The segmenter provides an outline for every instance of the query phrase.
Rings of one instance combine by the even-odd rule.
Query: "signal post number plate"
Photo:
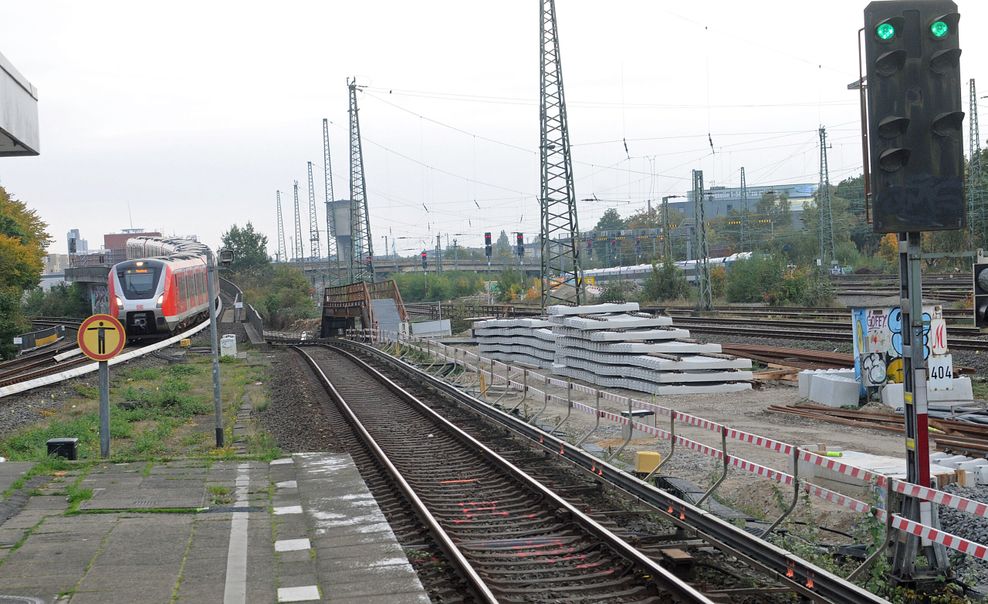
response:
[[[931,355],[928,360],[928,386],[929,390],[938,391],[946,391],[952,389],[952,355],[948,354],[946,355]]]

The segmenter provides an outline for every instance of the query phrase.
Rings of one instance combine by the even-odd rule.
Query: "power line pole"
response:
[[[827,151],[826,131],[824,127],[820,127],[819,131],[820,143],[820,175],[819,188],[817,194],[817,205],[819,225],[820,264],[820,270],[824,273],[828,271],[831,263],[836,263],[836,258],[833,228],[833,221],[832,202],[829,178],[829,169]]]
[[[293,186],[294,196],[294,206],[295,234],[293,244],[295,256],[297,260],[300,264],[304,264],[304,250],[302,238],[298,189],[298,183],[296,179]]]
[[[970,94],[969,109],[970,117],[969,151],[968,186],[968,225],[971,243],[973,249],[983,248],[988,240],[988,220],[986,220],[984,203],[981,184],[982,174],[982,164],[975,81],[972,77],[969,82]]]
[[[352,248],[350,263],[351,282],[366,281],[374,282],[373,250],[364,176],[364,170],[356,93],[357,87],[355,80],[348,79],[349,97],[350,161],[351,234]]]
[[[745,252],[749,251],[749,227],[748,222],[749,218],[748,195],[745,169],[742,165],[740,169],[740,182],[741,210],[740,233],[739,243],[740,251]]]
[[[277,253],[279,262],[287,262],[288,260],[283,219],[280,190],[276,191],[277,215],[277,225],[278,231],[277,235],[278,239],[278,251]]]
[[[307,162],[308,182],[309,206],[309,221],[310,255],[312,259],[317,260],[321,259],[321,251],[318,220],[315,196],[312,165],[311,161]]]
[[[580,269],[578,242],[579,233],[568,129],[554,0],[543,0],[540,18],[541,121],[541,185],[540,200],[541,226],[540,232],[541,250],[541,308],[553,304],[580,304],[583,297],[582,273]],[[564,285],[574,287],[575,297],[571,302],[565,295]],[[562,283],[554,291],[549,280],[554,275],[558,275]]]
[[[441,235],[437,233],[436,238],[436,272],[439,273],[443,272],[442,250],[441,241]]]
[[[323,158],[326,216],[327,250],[327,265],[336,267],[336,275],[332,282],[338,284],[342,281],[339,253],[336,238],[337,232],[332,203],[334,199],[329,138],[328,119],[324,118],[322,122],[323,136]]]
[[[703,174],[702,170],[693,170],[693,195],[695,252],[696,260],[696,277],[698,285],[698,310],[712,310],[712,288],[708,260],[709,255],[706,234],[704,200],[704,193]]]

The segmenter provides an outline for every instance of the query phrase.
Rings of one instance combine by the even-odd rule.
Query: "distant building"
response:
[[[160,237],[163,235],[159,232],[149,232],[139,228],[137,229],[124,229],[119,233],[104,234],[104,243],[103,247],[109,254],[112,259],[112,263],[118,262],[126,259],[126,248],[127,240],[134,237]]]
[[[806,203],[812,202],[818,187],[817,183],[762,185],[747,187],[748,210],[750,214],[757,211],[757,204],[766,193],[788,196],[794,226],[801,226],[801,215]],[[733,212],[742,213],[741,187],[712,186],[704,191],[704,214],[707,220],[727,216]],[[679,206],[689,220],[694,214],[693,191],[688,191],[686,201],[675,204],[670,203],[673,207]]]
[[[68,251],[68,255],[77,254],[84,254],[88,252],[88,240],[82,239],[79,229],[72,229],[67,233]]]
[[[63,274],[65,270],[69,265],[69,254],[49,254],[45,256],[44,263],[44,267],[43,271],[45,275]]]

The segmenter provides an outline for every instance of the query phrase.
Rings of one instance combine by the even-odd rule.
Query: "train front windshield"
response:
[[[130,266],[123,268],[118,271],[118,275],[123,291],[124,296],[128,299],[149,299],[153,297],[157,289],[158,280],[160,275],[160,268],[146,265],[141,267],[135,266]]]

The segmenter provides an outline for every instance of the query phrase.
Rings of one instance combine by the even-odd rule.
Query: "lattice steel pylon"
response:
[[[281,201],[281,195],[280,190],[276,190],[277,216],[277,237],[278,249],[277,253],[279,262],[284,262],[288,261],[284,229],[283,217]]]
[[[321,250],[318,218],[316,205],[312,166],[312,161],[307,162],[308,182],[309,206],[309,228],[310,250],[310,257],[314,260],[319,260],[321,257]]]
[[[819,187],[817,193],[817,205],[819,225],[820,271],[828,272],[831,263],[836,262],[836,257],[833,226],[832,200],[830,186],[826,134],[825,127],[819,127],[820,149],[820,162]]]
[[[973,249],[984,248],[988,243],[988,222],[981,183],[983,172],[977,106],[977,98],[975,80],[971,78],[969,84],[970,90],[969,113],[970,132],[969,137],[968,196],[968,228]]]
[[[709,254],[706,234],[703,174],[702,170],[692,170],[693,181],[694,237],[695,242],[696,274],[698,289],[697,307],[702,310],[712,310],[713,306],[712,297],[712,287],[708,260]]]
[[[351,238],[352,251],[350,259],[350,274],[352,282],[365,281],[374,282],[374,274],[372,241],[364,175],[364,170],[356,93],[358,88],[355,81],[348,79],[349,97],[350,157]]]
[[[301,263],[304,262],[304,248],[302,240],[302,233],[300,215],[300,210],[298,190],[298,181],[294,181],[293,189],[294,193],[294,216],[295,222],[294,251],[296,260]]]
[[[540,195],[541,231],[541,308],[553,304],[580,304],[583,297],[583,287],[578,245],[579,233],[566,110],[554,0],[543,0],[540,18],[541,120],[541,190]],[[550,279],[559,279],[560,285],[553,289]],[[572,300],[567,295],[570,286],[576,294]]]
[[[749,223],[748,188],[747,190],[745,167],[740,167],[740,188],[741,208],[740,227],[739,246],[741,252],[745,252],[750,251],[750,244],[749,240],[750,235],[749,228]]]
[[[335,221],[335,217],[332,206],[334,199],[329,138],[328,119],[324,118],[322,122],[323,140],[323,156],[326,220],[327,262],[336,267],[336,278],[330,281],[339,284],[342,280],[340,266],[340,260],[336,244],[337,231]]]

